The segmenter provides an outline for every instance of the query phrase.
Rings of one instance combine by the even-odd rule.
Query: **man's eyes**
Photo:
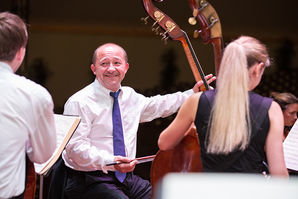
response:
[[[110,64],[106,62],[105,62],[99,64],[102,66],[106,66]]]
[[[102,66],[108,66],[112,64],[109,62],[103,62],[99,64]],[[117,61],[115,62],[113,62],[112,65],[117,66],[121,65],[122,63]]]

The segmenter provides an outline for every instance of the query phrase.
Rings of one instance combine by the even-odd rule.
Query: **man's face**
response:
[[[292,126],[295,122],[297,119],[298,105],[297,103],[295,104],[289,104],[287,105],[285,110],[283,110],[283,111],[285,126]]]
[[[106,45],[99,48],[96,53],[96,59],[95,64],[91,64],[91,69],[96,76],[97,80],[106,88],[112,91],[117,91],[120,87],[121,83],[124,78],[127,71],[129,67],[129,65],[126,60],[124,50],[119,47],[115,45]]]

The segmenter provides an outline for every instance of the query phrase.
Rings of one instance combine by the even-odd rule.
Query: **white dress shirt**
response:
[[[39,163],[45,162],[50,157],[54,151],[56,146],[56,137],[54,124],[53,105],[52,99],[47,90],[34,82],[13,73],[13,71],[9,65],[3,62],[0,62],[0,90],[1,94],[0,105],[0,198],[7,198],[19,195],[24,191],[25,179],[25,165],[26,151],[31,161]]]
[[[64,109],[64,114],[69,115],[77,115],[81,117],[81,122],[63,153],[63,158],[67,166],[75,170],[88,171],[101,170],[105,172],[108,170],[114,170],[114,166],[104,166],[106,164],[114,161],[113,148],[113,134],[112,115],[113,99],[109,94],[111,91],[105,88],[95,79],[95,81],[70,97],[66,103]],[[135,92],[131,87],[121,87],[121,92],[118,99],[121,113],[124,137],[126,156],[130,158],[135,158],[136,154],[137,134],[139,123],[144,122],[148,122],[160,117],[166,117],[176,112],[186,98],[193,94],[192,89],[184,92],[177,92],[173,94],[163,95],[158,95],[151,97],[147,97]]]

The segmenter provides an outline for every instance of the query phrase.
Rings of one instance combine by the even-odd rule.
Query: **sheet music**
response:
[[[294,124],[285,140],[284,141],[283,145],[285,160],[286,166],[289,170],[290,169],[298,171],[298,120],[296,120],[295,124]]]
[[[65,146],[71,137],[74,132],[80,121],[80,118],[76,116],[72,116],[57,114],[54,115],[56,130],[56,141],[57,141],[56,145],[56,149],[51,158],[46,162],[42,164],[40,164],[34,163],[35,171],[37,173],[41,175],[46,173],[50,168],[57,160],[61,154]]]

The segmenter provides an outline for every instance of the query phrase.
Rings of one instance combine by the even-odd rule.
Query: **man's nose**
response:
[[[114,63],[110,63],[108,67],[108,70],[115,70],[116,67],[112,64]]]

